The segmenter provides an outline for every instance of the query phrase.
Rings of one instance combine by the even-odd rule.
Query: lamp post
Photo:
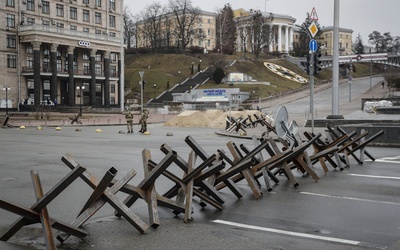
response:
[[[79,91],[80,95],[80,113],[82,116],[82,112],[83,96],[83,91],[85,88],[85,86],[78,86],[75,88]]]
[[[143,110],[143,81],[144,71],[139,71],[139,74],[141,78],[140,86],[141,90],[141,114],[142,116]]]
[[[194,72],[194,66],[195,62],[191,62],[191,74],[195,73]]]
[[[201,70],[201,65],[202,61],[200,58],[198,66],[198,72],[202,71]]]
[[[153,95],[153,99],[155,99],[155,94],[156,86],[157,86],[155,82],[153,85],[153,91],[154,89]]]
[[[10,89],[7,85],[3,87],[3,90],[7,91],[6,92],[6,116],[8,116],[8,92]]]
[[[370,91],[372,87],[372,61],[371,48],[369,49],[370,63]]]

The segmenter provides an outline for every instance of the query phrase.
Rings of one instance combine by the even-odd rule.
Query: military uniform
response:
[[[127,124],[127,128],[128,132],[126,133],[133,133],[133,118],[134,116],[129,110],[125,115],[126,120]]]
[[[141,130],[140,128],[139,132],[144,133],[147,131],[147,123],[148,115],[148,111],[144,110],[142,114],[139,122],[141,126]]]

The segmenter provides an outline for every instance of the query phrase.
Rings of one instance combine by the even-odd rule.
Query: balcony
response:
[[[41,25],[37,24],[28,25],[18,26],[19,30],[19,34],[22,36],[27,35],[31,35],[37,33],[43,33],[43,35],[57,37],[61,36],[70,37],[74,39],[79,39],[96,40],[96,42],[102,41],[103,42],[109,42],[116,43],[120,44],[120,40],[119,36],[113,37],[106,35],[89,33],[66,29],[53,26]],[[118,31],[117,35],[121,34]]]

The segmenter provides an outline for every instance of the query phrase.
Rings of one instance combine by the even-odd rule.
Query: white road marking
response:
[[[400,177],[384,176],[369,175],[355,174],[349,174],[347,175],[362,177],[372,178],[387,179],[400,180]]]
[[[277,229],[250,225],[239,223],[221,220],[215,220],[212,222],[222,224],[249,229],[262,231],[274,233],[300,237],[326,241],[352,245],[371,245],[369,244],[358,241],[343,239],[331,237],[322,236],[296,232]]]
[[[376,200],[366,199],[351,197],[340,196],[332,195],[321,194],[308,192],[300,192],[300,194],[303,194],[317,196],[324,197],[341,199],[346,200],[362,201],[367,202],[377,203],[381,204],[396,205],[400,205],[400,203],[383,201]]]
[[[392,157],[385,157],[378,159],[375,160],[375,162],[391,163],[400,164],[400,156],[396,156]],[[373,161],[370,159],[366,159],[366,161]]]

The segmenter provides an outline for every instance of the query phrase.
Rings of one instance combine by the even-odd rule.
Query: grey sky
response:
[[[341,28],[348,28],[353,30],[353,41],[360,33],[364,44],[368,44],[368,35],[374,31],[378,31],[382,34],[386,32],[390,32],[392,36],[400,36],[400,27],[398,18],[400,9],[400,0],[340,0],[340,15],[339,22]],[[225,3],[230,3],[233,9],[242,8],[247,10],[252,9],[266,10],[270,12],[281,14],[287,14],[297,19],[296,23],[300,24],[304,21],[307,12],[311,12],[314,6],[319,19],[320,26],[333,26],[333,10],[334,0],[192,0],[193,5],[207,11],[215,12],[223,7]],[[134,15],[144,10],[146,6],[157,1],[163,5],[168,4],[168,0],[125,0],[125,4]]]

